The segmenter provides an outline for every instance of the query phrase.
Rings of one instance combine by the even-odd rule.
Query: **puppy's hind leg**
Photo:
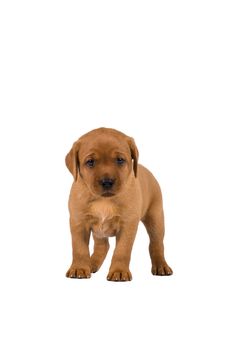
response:
[[[164,233],[164,217],[162,205],[154,202],[151,206],[146,215],[142,221],[144,224],[148,233],[150,241],[149,245],[149,249],[152,265],[152,269],[151,271],[153,275],[159,275],[163,276],[167,275],[171,275],[173,272],[166,262],[164,255],[164,247],[163,243]]]
[[[109,243],[108,238],[97,238],[94,236],[93,235],[94,243],[94,249],[93,253],[91,257],[91,272],[94,273],[98,271],[102,264],[106,256],[109,249]]]

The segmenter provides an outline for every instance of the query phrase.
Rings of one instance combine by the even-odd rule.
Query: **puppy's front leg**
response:
[[[111,281],[128,281],[132,280],[132,275],[129,269],[129,265],[131,256],[131,253],[138,226],[138,221],[128,224],[124,227],[116,238],[116,247],[113,256],[107,279]]]
[[[91,278],[91,265],[89,249],[90,230],[87,229],[82,223],[78,224],[72,224],[72,221],[70,225],[72,237],[73,262],[72,262],[71,266],[67,272],[65,277],[76,278]]]

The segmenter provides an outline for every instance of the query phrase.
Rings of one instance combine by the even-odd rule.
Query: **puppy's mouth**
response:
[[[104,194],[103,192],[101,196],[106,197],[111,197],[115,195],[114,193],[110,192],[104,192]]]

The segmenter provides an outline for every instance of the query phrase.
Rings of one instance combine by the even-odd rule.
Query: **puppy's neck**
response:
[[[89,210],[89,216],[91,224],[91,229],[94,235],[98,238],[104,238],[109,237],[116,236],[120,229],[120,218],[118,210],[117,212],[116,204],[111,200],[102,198],[91,203]]]
[[[116,211],[117,212],[115,203],[110,199],[103,198],[99,198],[91,203],[90,208],[89,207],[90,212],[89,214],[97,218],[101,221],[103,222],[107,219],[109,219],[116,215]]]

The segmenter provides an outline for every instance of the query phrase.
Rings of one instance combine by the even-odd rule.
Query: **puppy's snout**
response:
[[[100,180],[100,184],[103,188],[103,189],[107,190],[112,188],[115,182],[115,179],[109,178],[104,178]]]

